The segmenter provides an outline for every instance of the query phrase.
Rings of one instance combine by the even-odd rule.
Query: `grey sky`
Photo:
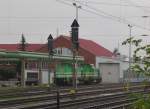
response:
[[[50,32],[56,38],[56,29],[59,28],[59,34],[69,35],[70,27],[72,22],[75,17],[75,7],[69,6],[73,3],[69,2],[74,0],[0,0],[0,43],[19,43],[22,32],[25,35],[27,42],[36,43],[45,43]],[[118,41],[120,44],[124,40],[129,36],[129,27],[124,23],[119,23],[128,20],[137,26],[132,27],[132,35],[138,38],[143,38],[146,43],[150,43],[150,36],[143,37],[139,35],[146,34],[150,35],[150,17],[146,18],[142,18],[141,16],[150,16],[150,0],[77,0],[83,2],[77,4],[83,6],[79,11],[80,36],[80,37],[90,39],[98,43],[111,50],[118,46]],[[125,54],[129,53],[128,52],[128,48],[120,46],[120,51]],[[91,7],[97,10],[97,15],[87,12],[81,9],[89,10],[95,12],[95,10],[91,10]],[[103,10],[105,13],[113,15],[113,17],[103,17],[99,15],[102,14]],[[124,21],[114,21],[115,16],[122,18]],[[66,5],[58,1],[64,1],[70,4],[70,5]],[[147,29],[141,29],[145,27]]]

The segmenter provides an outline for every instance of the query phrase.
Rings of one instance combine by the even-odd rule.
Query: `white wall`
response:
[[[97,67],[100,71],[100,73],[102,77],[102,82],[109,83],[115,83],[119,82],[120,78],[120,61],[116,59],[105,57],[96,57],[96,69]]]
[[[126,71],[129,67],[129,62],[127,61],[125,61],[115,58],[99,57],[96,57],[96,68],[99,68],[100,70],[99,66],[100,68],[100,64],[111,63],[115,63],[113,64],[118,63],[119,65],[119,73],[115,75],[118,76],[119,74],[119,79],[121,83],[124,79],[124,71]],[[130,76],[130,80],[133,82],[138,81],[140,80],[136,80],[140,78],[132,77],[133,74],[131,74]],[[141,63],[140,66],[143,66]],[[104,75],[107,76],[109,75]],[[140,79],[142,79],[141,77]]]
[[[122,73],[125,73],[123,72],[129,68],[129,62],[125,61],[120,61],[120,70],[121,68],[120,73],[120,78],[123,79],[124,77],[123,78],[124,74]]]
[[[119,63],[120,65],[120,75],[119,73],[121,79],[122,77],[123,79],[123,71],[128,69],[129,65],[130,64],[126,61],[124,61],[117,59],[113,58],[101,57],[96,57],[96,68],[99,68],[99,64],[102,63]]]
[[[27,80],[27,72],[29,72],[38,73],[39,71],[35,69],[33,70],[29,70],[25,69],[25,80]]]
[[[48,84],[48,71],[46,70],[42,70],[42,83],[44,84]],[[26,68],[25,73],[25,80],[27,80],[27,72],[39,73],[39,70],[34,70],[36,69],[32,70],[27,70]],[[53,83],[54,81],[53,82],[54,78],[54,73],[52,71],[50,74],[50,83]],[[38,74],[38,76],[39,76],[39,75]]]
[[[48,84],[48,71],[44,70],[46,71],[42,71],[42,83],[44,84]]]
[[[44,84],[48,84],[48,78],[49,80],[48,75],[49,75],[47,70],[42,70],[42,83]],[[54,81],[54,72],[50,72],[50,83],[53,83]]]
[[[120,63],[120,61],[116,59],[105,57],[96,57],[96,68],[99,68],[99,63]]]

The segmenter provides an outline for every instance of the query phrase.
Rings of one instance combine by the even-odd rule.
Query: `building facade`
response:
[[[112,52],[100,45],[90,40],[84,39],[79,39],[79,48],[78,53],[77,55],[82,57],[82,61],[79,65],[79,66],[83,66],[78,68],[78,77],[84,77],[88,74],[87,78],[89,79],[90,75],[100,75],[98,74],[93,74],[93,69],[97,69],[97,71],[101,73],[100,74],[103,83],[117,83],[122,82],[126,80],[128,74],[126,73],[128,69],[129,64],[128,62],[118,58]],[[61,58],[55,60],[55,72],[57,73],[51,73],[50,78],[51,76],[51,83],[53,83],[55,74],[57,74],[57,75],[59,79],[63,79],[65,81],[70,81],[70,79],[72,75],[72,67],[71,69],[72,63],[72,57],[73,55],[72,50],[72,46],[71,37],[60,35],[60,36],[54,39],[54,54]],[[48,64],[47,59],[43,60],[42,58],[42,62],[39,65],[39,61],[30,59],[26,61],[25,68],[25,80],[29,81],[34,79],[35,78],[41,81],[45,84],[48,83],[48,77],[47,79],[48,71]],[[48,49],[47,44],[31,44],[27,47],[27,51],[33,51],[37,53],[48,53]],[[6,49],[9,51],[18,51],[18,44],[0,44],[0,49]],[[137,78],[132,78],[133,81],[137,80],[135,79]],[[66,56],[67,58],[68,56],[69,60],[67,60]],[[63,60],[62,58],[66,58],[66,59]]]

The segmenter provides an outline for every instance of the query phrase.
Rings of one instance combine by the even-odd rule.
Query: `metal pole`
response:
[[[75,63],[76,75],[75,73],[76,77],[75,75],[76,79],[75,77],[76,81],[76,90],[77,88],[77,80],[78,76],[77,71],[78,62],[77,61],[77,57]],[[78,53],[78,52],[77,50],[76,53],[76,57]]]
[[[78,22],[78,6],[76,6],[76,19]]]
[[[42,67],[42,60],[40,59],[38,63],[39,65],[39,76],[38,74],[39,81],[40,86],[42,83],[42,69],[41,71]]]
[[[50,34],[48,38],[48,49],[49,55],[48,53],[49,57],[48,63],[49,61],[48,66],[48,79],[49,89],[50,87],[50,74],[51,68],[51,64],[53,53],[52,49],[53,51],[53,38],[51,34]]]
[[[58,88],[57,91],[57,109],[60,109],[60,93]]]
[[[76,10],[76,19],[78,22],[78,9],[82,7],[79,5],[79,6],[75,3],[72,4],[75,6]]]
[[[25,59],[23,59],[25,58],[21,59],[21,86],[24,87],[25,87],[26,83],[25,82]]]
[[[77,87],[76,82],[76,69],[75,66],[76,68],[75,63],[75,48],[73,46],[73,86],[76,90]]]
[[[129,29],[130,40],[129,45],[129,71],[128,78],[128,82],[131,82],[131,77],[130,79],[131,73],[131,32],[132,26],[130,24],[128,25]]]
[[[76,74],[77,76],[76,71],[76,53],[78,50],[78,44],[79,46],[78,37],[78,31],[79,25],[76,19],[75,19],[72,24],[71,26],[72,30],[72,35],[71,33],[72,40],[71,38],[72,42],[72,46],[73,60],[72,65],[73,63],[73,71],[72,75],[73,73],[72,78],[73,86],[76,90],[77,86],[77,82],[76,78],[77,80]],[[75,3],[74,6],[76,6]]]
[[[51,58],[49,53],[48,67],[48,83],[50,89],[50,64]]]
[[[78,79],[77,74],[77,58],[76,57],[78,52],[79,51],[75,50],[75,87],[77,90],[77,77]]]

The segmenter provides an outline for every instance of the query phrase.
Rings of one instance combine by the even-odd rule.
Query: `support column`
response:
[[[73,49],[73,78],[72,76],[73,80],[73,88],[76,89],[77,89],[77,78],[76,65],[76,58],[75,60],[76,55],[76,51],[77,50]]]
[[[48,66],[49,64],[48,69],[48,81],[49,87],[52,82],[52,78],[51,76],[52,70],[52,68],[53,64],[52,66],[53,62],[52,64],[53,60],[53,56],[51,55],[49,55],[49,61]]]
[[[21,59],[21,86],[24,87],[25,87],[25,59]]]
[[[51,59],[51,58],[49,54],[48,66],[48,82],[49,88],[51,83],[50,80],[50,75],[51,71],[50,67],[51,61],[50,63]]]

